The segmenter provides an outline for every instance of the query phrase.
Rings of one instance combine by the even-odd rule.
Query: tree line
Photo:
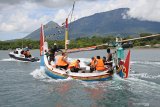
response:
[[[116,38],[115,36],[105,36],[107,37],[99,36],[91,36],[93,37],[88,37],[78,38],[74,40],[70,40],[70,44],[69,44],[68,48],[72,49],[73,48],[81,48],[86,47],[99,45],[107,43],[114,43]],[[5,50],[26,47],[26,46],[32,49],[39,49],[39,41],[24,39],[17,39],[19,40],[9,41],[0,41],[0,50]],[[136,40],[133,42],[133,46],[142,46],[149,45],[153,46],[155,44],[160,44],[160,36],[157,37],[149,38],[146,39]],[[57,43],[58,47],[62,49],[64,49],[64,40],[47,40],[49,47],[50,48],[55,44],[53,43]],[[148,33],[143,33],[139,35],[141,36],[139,37],[142,37],[147,36],[152,34]],[[126,36],[128,37],[124,37],[123,39],[129,39],[134,38],[130,36]]]

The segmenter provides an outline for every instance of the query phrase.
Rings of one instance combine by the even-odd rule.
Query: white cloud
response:
[[[74,0],[22,0],[11,0],[13,1],[7,0],[1,0],[0,3],[0,31],[3,32],[3,35],[8,33],[10,35],[13,31],[16,35],[15,31],[18,34],[20,32],[25,35],[21,36],[16,37],[22,37],[38,28],[42,22],[44,24],[52,20],[59,23],[60,24],[64,22],[69,12],[70,11]],[[73,15],[73,19],[79,19],[79,18],[91,15],[95,13],[107,11],[119,8],[130,8],[130,10],[128,13],[129,16],[134,18],[138,18],[142,20],[156,21],[160,22],[160,0],[76,0],[77,1],[76,3],[75,10]],[[1,33],[0,34],[0,41],[2,37]]]
[[[130,6],[130,12],[129,10],[128,15],[132,16],[130,17],[138,18],[142,20],[144,20],[155,21],[160,22],[160,0],[136,0],[134,1],[138,3],[135,5]]]

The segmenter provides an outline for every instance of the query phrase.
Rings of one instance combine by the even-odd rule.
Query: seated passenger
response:
[[[78,59],[70,63],[68,68],[69,68],[71,72],[78,72],[80,69],[80,64],[79,66],[80,60]]]
[[[103,61],[100,57],[101,56],[97,56],[97,58],[95,66],[97,71],[103,71],[107,69],[105,67]]]
[[[62,56],[59,56],[56,64],[56,67],[61,69],[62,68],[66,70],[67,70],[68,66],[67,57],[65,53],[62,53]]]
[[[27,57],[27,51],[24,51],[23,53],[25,57],[26,59]]]
[[[116,66],[117,72],[117,73],[124,69],[125,68],[124,65],[124,61],[120,59],[122,58],[118,58],[118,65]]]
[[[87,65],[90,66],[90,72],[91,72],[95,71],[95,67],[96,59],[97,58],[93,57],[91,58],[91,62]]]
[[[27,53],[27,57],[30,58],[32,57],[30,51],[28,49]]]

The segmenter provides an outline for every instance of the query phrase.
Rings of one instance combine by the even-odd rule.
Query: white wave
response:
[[[131,64],[138,64],[151,65],[160,65],[160,62],[156,61],[131,61]]]
[[[136,91],[134,92],[139,91],[143,91],[148,94],[159,93],[156,95],[160,96],[160,85],[154,82],[144,80],[137,78],[131,77],[127,79],[126,78],[126,82],[128,82],[130,87],[137,87],[135,88],[131,91]]]
[[[24,61],[18,60],[11,58],[7,58],[9,59],[4,59],[0,60],[0,61],[4,61],[8,62],[10,61],[23,62],[27,62],[29,61]]]
[[[44,69],[40,68],[41,69],[36,69],[32,72],[29,74],[31,75],[36,79],[46,82],[61,82],[73,80],[72,78],[62,79],[57,79],[57,80],[50,77],[46,75]]]
[[[0,60],[0,61],[9,62],[13,62],[11,61],[15,62],[13,61],[18,62],[30,62],[28,61],[17,60],[12,58],[6,58],[8,59],[4,59]],[[39,60],[40,61],[34,61],[39,63],[41,61]]]
[[[46,75],[44,69],[35,69],[34,71],[29,74],[32,75],[34,78],[39,79],[44,79],[48,77]]]
[[[146,73],[140,73],[138,74],[130,74],[130,77],[137,78],[142,78],[155,79],[160,78],[160,75],[155,75],[157,76],[153,75],[150,75]]]

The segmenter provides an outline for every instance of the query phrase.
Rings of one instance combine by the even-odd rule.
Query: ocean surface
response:
[[[39,66],[41,62],[27,62],[17,61],[13,59],[10,59],[8,55],[9,51],[0,51],[0,107],[160,107],[160,49],[131,49],[131,71],[128,78],[124,80],[119,77],[115,74],[113,80],[109,81],[99,82],[84,82],[84,81],[68,79],[64,80],[55,80],[48,77],[41,71]],[[99,55],[104,57],[106,54],[106,50],[95,50],[97,51],[81,52],[69,54],[70,59],[79,59],[83,61],[87,61],[90,57]],[[34,50],[30,52],[35,56],[39,56],[39,50]],[[127,51],[125,49],[125,54]]]

